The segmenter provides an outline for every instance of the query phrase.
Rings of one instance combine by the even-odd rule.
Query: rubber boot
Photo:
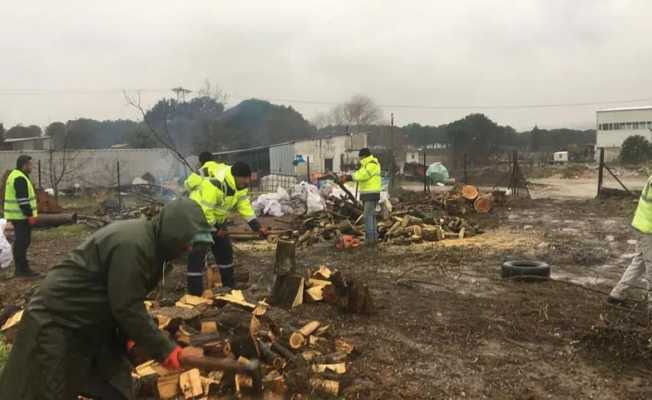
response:
[[[219,268],[220,275],[222,283],[222,286],[225,287],[234,288],[235,286],[234,275],[234,271],[233,267],[229,267],[227,268]]]

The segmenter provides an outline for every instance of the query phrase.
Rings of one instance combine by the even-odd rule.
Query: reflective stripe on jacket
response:
[[[361,194],[372,193],[378,193],[382,190],[381,169],[380,163],[375,156],[371,155],[361,160],[361,166],[352,176],[353,180],[359,183],[359,191]]]
[[[217,167],[212,167],[209,171],[208,176],[203,177],[194,173],[189,176],[185,183],[186,188],[190,191],[189,197],[200,205],[204,213],[209,224],[213,225],[218,224],[223,224],[230,213],[235,209],[248,222],[252,221],[255,217],[255,213],[248,197],[248,188],[237,190],[235,179],[231,172],[231,166],[224,164],[217,164]]]
[[[632,226],[644,234],[652,234],[652,192],[650,191],[652,184],[652,177],[650,177],[643,190],[633,219]]]
[[[5,219],[10,220],[23,220],[28,218],[23,212],[20,207],[21,204],[29,204],[32,209],[33,216],[37,217],[37,203],[36,194],[31,181],[28,176],[18,169],[14,169],[8,177],[5,188],[4,215]],[[15,187],[15,180],[20,177],[24,178],[27,183],[28,193],[28,198],[17,198]]]

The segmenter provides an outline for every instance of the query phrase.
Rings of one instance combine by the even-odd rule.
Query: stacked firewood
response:
[[[259,398],[272,399],[324,397],[340,395],[344,385],[349,362],[358,350],[350,341],[337,336],[330,324],[315,320],[300,320],[293,315],[292,308],[304,302],[325,302],[337,307],[342,312],[372,313],[371,299],[366,285],[358,285],[325,265],[311,272],[307,271],[300,286],[289,286],[300,292],[293,295],[289,308],[270,305],[265,300],[257,302],[247,299],[242,291],[234,290],[226,292],[220,289],[206,290],[202,297],[185,295],[172,306],[163,307],[154,302],[146,302],[149,313],[162,330],[184,348],[181,357],[182,371],[168,371],[155,361],[139,358],[137,344],[131,351],[132,358],[138,365],[133,372],[139,398],[178,399],[205,399],[234,394],[240,398]],[[276,296],[272,292],[270,304]]]
[[[480,226],[472,220],[472,214],[482,214],[490,212],[494,203],[501,199],[500,193],[481,194],[476,187],[468,185],[447,192],[433,193],[411,193],[397,199],[394,203],[391,211],[383,206],[377,227],[380,239],[386,242],[396,244],[406,244],[425,241],[437,241],[451,239],[460,239],[477,235],[482,233]],[[332,241],[337,242],[344,236],[363,237],[364,233],[361,208],[353,202],[331,197],[328,201],[328,210],[295,220],[298,228],[291,234],[300,246],[306,246],[320,242]]]

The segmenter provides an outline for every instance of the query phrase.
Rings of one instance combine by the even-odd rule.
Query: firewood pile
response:
[[[274,306],[264,300],[256,302],[247,298],[240,290],[207,289],[202,297],[185,295],[172,306],[163,307],[154,302],[146,302],[146,307],[160,329],[184,348],[181,357],[182,371],[169,371],[153,360],[139,359],[137,343],[129,354],[138,365],[133,372],[139,398],[174,399],[207,399],[236,394],[237,398],[302,399],[318,396],[327,397],[340,395],[347,382],[348,361],[359,352],[351,342],[338,336],[329,324],[316,320],[301,320],[294,316],[290,308]],[[306,272],[300,285],[292,286],[297,292],[290,296],[294,306],[303,302],[327,302],[344,312],[372,313],[371,299],[365,285],[357,286],[338,272],[321,265],[317,270]],[[274,303],[275,294],[273,290],[269,302]]]
[[[431,242],[450,239],[461,239],[483,233],[482,229],[473,219],[473,215],[489,213],[495,204],[500,205],[504,200],[504,193],[481,194],[475,186],[468,185],[455,188],[449,192],[429,193],[404,192],[398,199],[393,200],[390,209],[383,205],[377,227],[380,240],[392,244],[408,244],[426,241]],[[327,203],[327,210],[294,220],[297,228],[292,234],[300,246],[307,246],[321,242],[330,241],[341,242],[343,237],[364,237],[364,228],[361,206],[350,201],[337,198],[328,198]]]

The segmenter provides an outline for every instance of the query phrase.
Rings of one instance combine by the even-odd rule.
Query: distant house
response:
[[[615,159],[619,156],[621,146],[626,139],[631,136],[638,135],[642,136],[649,140],[652,140],[652,106],[640,107],[618,108],[611,109],[598,110],[596,115],[597,135],[596,149],[605,148],[605,161],[611,161]],[[596,152],[596,156],[600,153]]]
[[[41,137],[18,138],[8,138],[3,141],[0,145],[0,149],[6,151],[15,151],[38,150],[50,150],[52,147],[52,141],[50,137],[46,136],[39,136]]]

